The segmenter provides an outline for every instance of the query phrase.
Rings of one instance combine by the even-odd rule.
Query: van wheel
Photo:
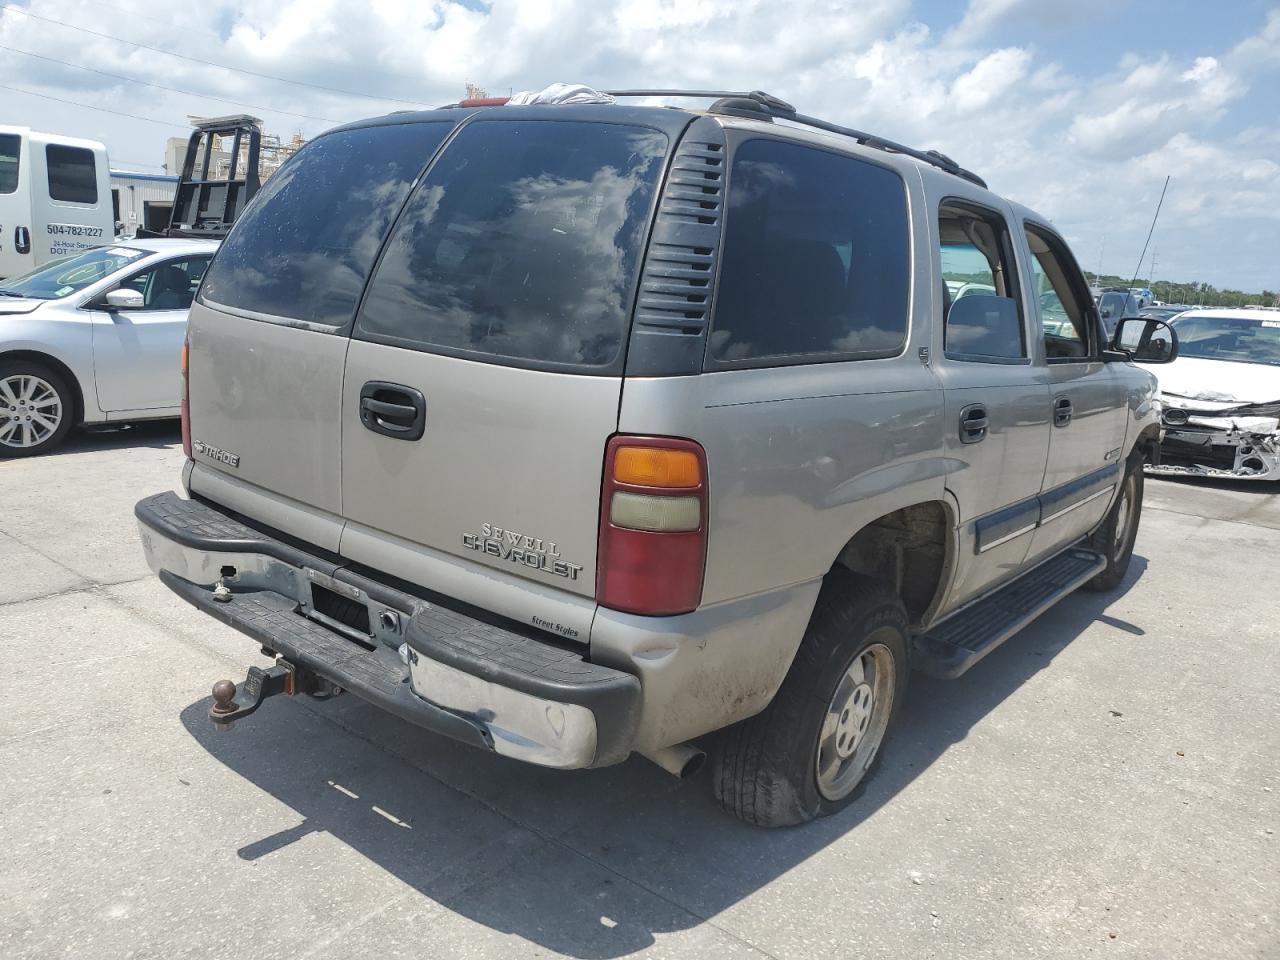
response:
[[[75,417],[72,395],[65,381],[54,371],[40,364],[20,360],[0,363],[0,459],[38,455],[53,449],[63,441],[73,425]]]
[[[837,567],[826,576],[808,627],[789,672],[772,702],[764,711],[723,731],[718,739],[713,766],[713,790],[724,810],[747,822],[766,827],[793,825],[837,812],[855,800],[876,771],[885,734],[905,694],[909,669],[907,655],[908,619],[899,597],[878,582]]]
[[[1144,488],[1143,460],[1135,459],[1130,464],[1121,484],[1120,493],[1102,524],[1089,538],[1089,547],[1106,557],[1107,564],[1103,571],[1084,584],[1085,588],[1096,592],[1114,589],[1123,580],[1131,560],[1140,519]]]

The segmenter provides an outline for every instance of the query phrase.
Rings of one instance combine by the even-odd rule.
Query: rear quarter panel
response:
[[[638,671],[646,695],[638,737],[642,748],[680,742],[753,715],[768,704],[785,677],[804,634],[822,579],[849,540],[865,525],[906,505],[946,499],[942,387],[919,351],[931,347],[930,229],[921,212],[919,175],[904,164],[911,221],[912,278],[909,331],[901,354],[897,357],[705,373],[690,377],[626,378],[618,431],[630,434],[688,437],[702,444],[707,455],[709,504],[708,551],[701,607],[683,618],[639,618],[600,609],[591,632],[592,659]]]
[[[709,540],[703,604],[713,604],[823,577],[849,539],[868,522],[909,504],[943,499],[942,394],[934,376],[911,351],[898,358],[706,374],[699,377],[628,381],[624,390],[620,432],[691,437],[701,443],[707,451],[710,506]]]

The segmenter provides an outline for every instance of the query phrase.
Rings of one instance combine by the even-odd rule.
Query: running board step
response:
[[[1074,546],[1044,562],[988,597],[964,609],[913,640],[913,665],[929,676],[944,679],[955,679],[1068,594],[1077,589],[1105,568],[1106,560],[1101,554]]]

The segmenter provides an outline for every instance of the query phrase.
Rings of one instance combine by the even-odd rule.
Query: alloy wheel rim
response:
[[[828,705],[819,734],[816,757],[817,783],[819,791],[827,800],[836,801],[848,796],[863,778],[881,746],[892,710],[895,685],[895,664],[888,646],[881,642],[872,642],[851,661],[838,683]]]
[[[64,416],[63,401],[52,385],[40,377],[29,374],[15,374],[0,380],[0,444],[9,448],[26,449],[38,446],[48,440],[58,429]]]

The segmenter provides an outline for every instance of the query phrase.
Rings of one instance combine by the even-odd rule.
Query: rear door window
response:
[[[96,205],[98,198],[95,160],[93,151],[85,148],[50,144],[46,146],[46,159],[50,199],[66,202]]]
[[[892,355],[903,349],[907,330],[909,281],[908,217],[904,182],[895,172],[870,162],[791,143],[761,139],[747,141],[738,146],[730,171],[727,223],[709,353],[712,366],[754,365]]]
[[[19,136],[11,134],[0,134],[0,194],[11,194],[17,191],[19,169],[21,140]]]
[[[372,280],[355,329],[359,338],[446,354],[482,358],[511,365],[577,369],[612,369],[620,360],[647,229],[669,142],[665,133],[632,125],[559,121],[475,121],[462,130],[420,184],[393,233]]]
[[[993,210],[950,201],[939,208],[938,225],[945,319],[945,346],[948,358],[978,361],[1007,361],[1024,359],[1027,355],[1017,281],[1017,269],[1007,226],[1003,218]]]
[[[336,132],[313,140],[267,181],[223,242],[201,288],[201,299],[215,305],[336,328],[349,323],[376,254],[411,185],[454,124],[448,120],[378,126]]]

